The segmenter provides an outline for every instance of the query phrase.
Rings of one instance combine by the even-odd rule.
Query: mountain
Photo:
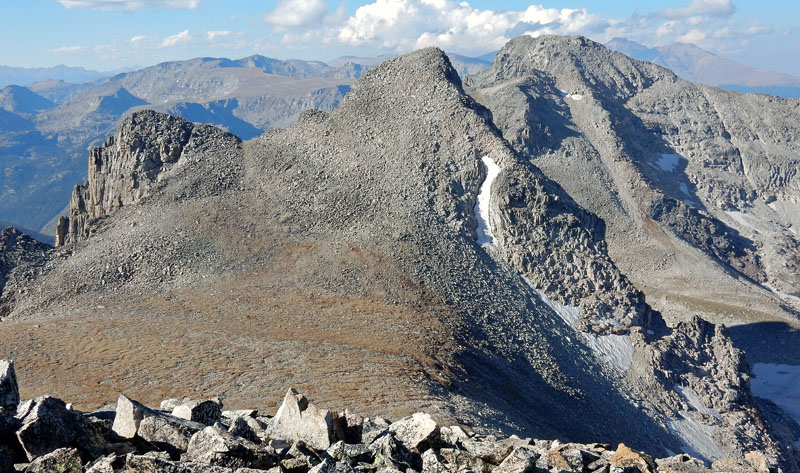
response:
[[[480,72],[488,68],[491,64],[491,60],[487,60],[480,58],[476,58],[468,57],[452,53],[448,53],[448,56],[453,66],[457,71],[461,77]]]
[[[358,405],[365,415],[403,416],[420,409],[485,432],[496,429],[573,442],[621,442],[659,456],[684,451],[709,462],[759,457],[767,467],[796,471],[799,462],[791,443],[800,436],[785,400],[750,380],[759,364],[799,366],[790,338],[798,319],[790,298],[768,290],[767,283],[790,296],[796,289],[790,257],[799,246],[788,228],[793,209],[797,101],[734,93],[686,82],[660,66],[634,60],[583,38],[547,37],[513,39],[498,54],[491,68],[462,82],[445,53],[432,47],[381,63],[353,82],[341,103],[330,111],[306,110],[291,128],[273,130],[247,141],[218,128],[147,110],[125,115],[115,132],[89,154],[88,181],[73,188],[68,217],[59,220],[56,249],[30,250],[44,260],[30,280],[12,270],[3,293],[2,358],[14,354],[26,379],[24,397],[52,391],[90,408],[121,391],[151,403],[188,390],[194,399],[220,394],[232,408],[277,403],[288,384],[311,394],[322,406]],[[772,332],[769,350],[745,344],[779,322],[788,328]]]
[[[25,87],[11,85],[0,89],[0,108],[13,113],[32,114],[55,107],[55,104],[49,100],[35,93],[31,90]]]
[[[271,128],[292,125],[301,111],[310,108],[331,109],[341,100],[353,78],[364,72],[366,66],[350,63],[337,68],[320,62],[291,60],[283,61],[257,56],[237,60],[205,58],[165,63],[139,70],[79,84],[53,80],[34,83],[29,87],[9,86],[0,91],[0,155],[5,172],[0,175],[0,217],[18,226],[51,233],[55,231],[55,222],[67,204],[69,192],[75,182],[85,178],[86,168],[84,157],[87,149],[100,143],[112,132],[119,119],[130,112],[146,108],[180,115],[195,121],[217,125],[246,138],[252,138]]]
[[[4,66],[0,65],[0,87],[14,84],[25,85],[40,81],[49,80],[59,80],[67,82],[83,82],[97,79],[110,75],[107,73],[103,73],[79,67],[71,67],[63,65],[47,68],[27,68]]]
[[[621,52],[633,58],[652,62],[668,68],[681,77],[692,81],[738,91],[765,93],[788,97],[800,97],[800,79],[789,75],[748,66],[717,56],[692,44],[677,43],[651,48],[623,38],[614,38],[606,44],[611,49]]]

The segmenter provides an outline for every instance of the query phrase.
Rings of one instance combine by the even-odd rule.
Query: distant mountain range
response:
[[[53,235],[58,216],[64,212],[72,185],[85,179],[87,149],[101,144],[123,116],[140,109],[150,109],[180,116],[190,121],[215,125],[248,140],[270,129],[293,125],[302,111],[313,108],[329,111],[341,101],[352,82],[367,70],[394,56],[386,55],[370,58],[346,56],[328,62],[276,59],[255,55],[241,59],[205,58],[168,62],[134,71],[103,77],[103,73],[65,66],[35,69],[0,67],[0,82],[12,80],[21,85],[9,85],[0,89],[0,162],[4,163],[0,177],[0,219],[31,230]],[[800,80],[787,75],[749,67],[716,56],[695,46],[679,43],[657,48],[650,48],[618,37],[607,45],[632,57],[657,63],[690,80],[746,92],[764,92],[787,96],[800,96]],[[483,71],[490,66],[497,52],[492,52],[477,58],[448,54],[453,67],[462,78]]]
[[[24,69],[7,67],[15,73],[6,76],[28,86],[8,85],[0,90],[0,156],[4,171],[0,176],[0,218],[20,227],[52,234],[57,217],[64,211],[72,184],[85,180],[87,148],[100,145],[124,115],[145,108],[180,116],[190,121],[215,125],[246,139],[258,136],[266,130],[293,125],[301,111],[312,108],[331,110],[340,102],[352,81],[368,69],[394,56],[381,56],[374,58],[341,57],[327,64],[319,61],[281,60],[255,55],[237,60],[222,58],[202,58],[164,63],[134,71],[105,77],[100,73],[79,68]],[[461,76],[485,70],[492,63],[483,59],[454,55],[450,58]]]
[[[606,46],[636,59],[652,62],[668,68],[685,79],[696,82],[742,92],[752,92],[765,93],[787,97],[800,97],[800,79],[786,74],[752,67],[723,58],[692,44],[682,43],[674,43],[653,48],[622,38],[613,38]]]
[[[27,68],[4,66],[0,65],[0,87],[13,84],[25,85],[44,80],[58,80],[75,83],[99,79],[114,74],[107,72],[100,72],[79,67],[73,67],[62,65],[46,68]]]

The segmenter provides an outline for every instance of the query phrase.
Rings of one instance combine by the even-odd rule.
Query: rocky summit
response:
[[[258,409],[226,410],[218,399],[199,401],[167,399],[154,409],[121,395],[116,403],[90,412],[80,412],[56,398],[46,396],[20,402],[12,362],[0,360],[0,400],[14,399],[12,405],[3,405],[0,415],[8,430],[1,432],[4,443],[0,448],[0,471],[34,473],[101,473],[144,472],[253,473],[258,471],[302,473],[365,472],[423,472],[440,473],[474,471],[489,473],[514,473],[559,471],[580,472],[679,473],[725,472],[730,473],[760,473],[769,471],[763,455],[751,452],[742,459],[722,458],[707,468],[702,461],[685,454],[658,459],[626,446],[601,443],[581,444],[516,436],[480,435],[460,425],[442,426],[427,413],[418,412],[391,422],[381,417],[368,418],[348,410],[337,413],[318,408],[291,388],[274,416],[262,414]]]
[[[688,83],[660,66],[633,60],[585,38],[516,38],[501,50],[491,68],[462,80],[443,51],[430,47],[380,64],[356,80],[339,106],[329,112],[306,110],[291,128],[271,130],[247,142],[221,130],[152,111],[136,112],[121,121],[115,134],[90,152],[88,181],[74,188],[68,217],[60,221],[56,248],[17,243],[25,238],[10,230],[1,274],[9,274],[0,299],[2,356],[18,360],[22,397],[37,399],[25,409],[54,409],[65,426],[120,394],[113,415],[99,416],[125,447],[90,468],[184,471],[195,467],[307,470],[378,469],[457,471],[704,471],[798,471],[800,427],[787,392],[773,386],[800,365],[792,343],[797,323],[796,146],[797,101],[739,94]],[[71,429],[61,455],[100,458],[97,430]],[[300,391],[324,406],[356,406],[361,416],[313,407]],[[255,405],[280,407],[271,419],[247,409]],[[67,409],[47,392],[75,401],[75,409]],[[510,435],[560,439],[559,443],[525,440]],[[242,415],[224,414],[219,399]]]

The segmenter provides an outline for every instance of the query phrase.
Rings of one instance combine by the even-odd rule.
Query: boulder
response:
[[[176,417],[204,424],[209,426],[221,420],[222,416],[222,403],[217,399],[212,399],[203,401],[186,401],[173,408],[172,415]]]
[[[317,465],[324,460],[318,453],[311,449],[303,441],[296,441],[285,453],[285,458],[281,460],[281,466],[286,470],[291,472],[296,471],[306,471],[310,468]]]
[[[358,443],[356,444],[348,444],[343,441],[338,441],[329,448],[326,452],[327,455],[338,462],[346,462],[351,464],[359,462],[367,462],[371,461],[372,453],[367,445]]]
[[[620,443],[615,452],[609,459],[609,463],[612,467],[629,468],[635,468],[644,473],[655,472],[657,468],[655,461],[648,455],[634,450]]]
[[[25,473],[82,473],[82,467],[83,463],[77,449],[71,448],[59,448],[47,454],[37,458],[24,469]]]
[[[160,404],[159,409],[168,412],[172,412],[174,408],[182,404],[181,400],[174,398],[168,398],[170,399],[163,400]]]
[[[467,439],[460,441],[464,450],[492,465],[498,465],[513,451],[513,446],[507,443],[500,442],[492,435],[482,439]]]
[[[243,416],[237,417],[229,424],[228,432],[235,436],[241,437],[255,443],[263,443],[266,439],[266,426],[255,418],[247,416]]]
[[[440,427],[440,434],[442,439],[445,443],[453,445],[458,445],[464,440],[469,439],[469,435],[459,426],[452,426],[450,427]]]
[[[493,473],[530,473],[536,470],[536,462],[540,456],[532,447],[516,447],[498,466],[493,469]]]
[[[192,436],[185,455],[181,459],[232,468],[245,468],[268,469],[278,464],[278,459],[254,443],[242,438],[234,436],[217,426],[209,426]]]
[[[33,460],[40,456],[45,455],[57,449],[64,447],[81,447],[77,441],[83,432],[79,414],[66,408],[66,404],[62,400],[46,396],[34,399],[22,420],[22,425],[17,432],[17,438],[28,459]]]
[[[355,473],[355,471],[348,463],[342,462],[336,462],[329,458],[326,458],[324,461],[314,467],[315,468],[310,469],[308,473]]]
[[[256,418],[258,415],[258,410],[254,409],[244,409],[240,410],[232,410],[222,411],[221,414],[222,418],[226,423],[230,424],[236,419],[240,417],[249,417]]]
[[[167,450],[171,455],[175,456],[182,452],[186,451],[190,439],[193,434],[203,429],[205,425],[180,418],[152,409],[121,394],[117,402],[116,413],[112,429],[118,436],[127,439],[132,439],[137,436],[156,447]]]
[[[394,437],[408,449],[422,452],[441,443],[441,439],[439,427],[429,414],[423,413],[416,413],[410,416],[393,423],[389,427],[389,431],[393,433]]]
[[[336,441],[344,438],[344,434],[335,416],[330,411],[317,408],[302,395],[293,389],[289,389],[267,432],[268,437],[291,441],[302,440],[311,447],[318,450],[326,450]]]
[[[116,412],[112,429],[117,435],[123,438],[130,439],[134,437],[137,433],[140,423],[145,416],[155,416],[157,412],[143,405],[120,394],[117,403]]]
[[[368,446],[373,458],[372,466],[379,470],[383,468],[393,468],[404,471],[416,463],[420,463],[418,456],[415,458],[402,443],[396,440],[392,434],[388,432],[379,437]]]
[[[381,435],[388,431],[390,423],[386,420],[380,417],[376,417],[375,419],[369,419],[371,418],[364,419],[362,423],[361,442],[368,445],[370,444]]]
[[[0,360],[0,417],[11,417],[15,415],[18,405],[20,401],[19,392],[13,361],[7,360]]]
[[[449,448],[443,448],[439,450],[440,456],[446,461],[452,471],[462,471],[466,470],[478,473],[489,473],[492,469],[492,465],[476,457],[468,452],[461,450]]]
[[[138,429],[137,434],[141,439],[145,440],[157,448],[167,452],[175,459],[179,458],[181,452],[185,452],[193,435],[205,427],[201,424],[181,419],[168,415],[160,413],[156,413],[156,415],[147,415],[140,422]]]
[[[438,456],[433,449],[429,449],[421,455],[422,459],[422,473],[449,473],[449,471],[445,465],[443,465]]]

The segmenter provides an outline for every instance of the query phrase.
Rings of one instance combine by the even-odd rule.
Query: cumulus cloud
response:
[[[52,52],[58,54],[66,54],[70,55],[75,54],[79,54],[84,52],[88,49],[85,46],[75,45],[73,46],[64,46],[57,48],[53,49]]]
[[[88,9],[104,11],[135,11],[147,8],[156,9],[196,9],[201,0],[56,0],[63,6],[70,9]]]
[[[329,4],[324,0],[282,0],[274,10],[263,15],[265,21],[281,29],[304,28],[316,24],[322,20],[329,9]]]
[[[181,32],[163,39],[160,44],[161,47],[173,47],[190,43],[194,38],[188,29]]]
[[[663,18],[677,19],[688,18],[700,15],[707,15],[721,17],[729,16],[734,13],[735,7],[730,0],[691,0],[689,4],[685,6],[676,8],[672,7],[657,12],[656,15]]]
[[[450,0],[377,0],[373,3],[362,6],[333,33],[338,41],[352,46],[373,45],[400,50],[411,49],[434,45],[446,48],[463,48],[467,45],[475,45],[484,50],[497,49],[512,37],[527,33],[535,35],[549,33],[571,34],[588,31],[605,26],[606,21],[584,9],[556,9],[533,5],[522,11],[496,11],[473,8],[468,2],[458,2]]]

